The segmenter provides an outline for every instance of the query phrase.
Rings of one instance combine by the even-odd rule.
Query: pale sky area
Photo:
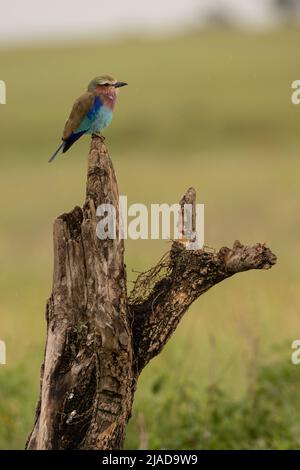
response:
[[[134,0],[52,0],[48,1],[40,0],[0,0],[0,45],[9,42],[33,40],[38,38],[47,40],[95,35],[99,36],[121,34],[125,32],[146,32],[157,31],[164,33],[201,22],[208,10],[226,8],[227,11],[232,11],[238,22],[250,25],[262,25],[270,19],[267,6],[270,0]]]

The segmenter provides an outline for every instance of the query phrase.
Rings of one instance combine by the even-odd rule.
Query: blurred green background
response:
[[[197,31],[169,37],[99,40],[39,47],[12,47],[0,50],[1,78],[7,85],[7,104],[0,107],[1,196],[0,271],[0,338],[7,344],[7,365],[0,367],[0,449],[22,448],[32,425],[39,386],[39,372],[45,340],[45,302],[51,291],[52,273],[52,225],[55,217],[83,203],[89,138],[84,138],[54,164],[48,165],[47,161],[59,142],[63,125],[74,99],[84,91],[90,78],[107,71],[130,85],[121,90],[113,124],[105,133],[117,175],[120,193],[128,196],[129,203],[177,202],[191,184],[197,189],[198,201],[205,204],[205,244],[217,249],[238,239],[244,243],[267,242],[278,257],[278,264],[270,271],[241,274],[215,287],[197,301],[186,315],[165,349],[144,371],[140,380],[126,442],[127,448],[295,448],[300,446],[300,368],[290,364],[291,342],[300,337],[299,264],[299,186],[300,108],[291,104],[291,83],[300,77],[297,46],[300,40],[300,29],[290,27],[254,33],[226,30]],[[126,243],[129,289],[137,272],[152,267],[169,248],[169,243],[161,241],[130,241]]]

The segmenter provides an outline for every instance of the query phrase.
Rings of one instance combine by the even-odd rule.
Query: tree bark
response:
[[[252,269],[267,269],[276,263],[276,257],[265,245],[259,243],[251,247],[241,245],[237,240],[231,249],[225,247],[216,252],[186,249],[189,240],[184,239],[174,242],[170,251],[157,266],[138,277],[129,299],[126,290],[126,271],[124,263],[124,242],[118,238],[119,226],[118,189],[113,166],[103,139],[98,136],[93,136],[88,162],[86,199],[83,208],[75,207],[72,212],[59,216],[54,223],[54,265],[53,288],[46,307],[47,337],[44,361],[41,371],[40,399],[36,411],[35,423],[26,445],[27,449],[100,449],[104,450],[121,449],[124,442],[127,424],[131,414],[133,399],[139,374],[148,362],[161,351],[192,302],[214,285],[236,273]],[[96,212],[98,205],[108,202],[115,207],[117,219],[115,239],[99,240],[96,234],[97,217]],[[179,204],[190,203],[195,207],[196,195],[194,188],[189,188]],[[195,211],[192,210],[192,229],[195,227]]]

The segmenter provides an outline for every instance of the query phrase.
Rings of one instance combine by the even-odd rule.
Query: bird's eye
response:
[[[102,85],[107,87],[111,85],[108,83],[105,83]]]

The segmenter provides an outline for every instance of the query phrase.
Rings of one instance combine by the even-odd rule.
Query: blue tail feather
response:
[[[61,149],[64,154],[81,136],[87,132],[85,129],[84,131],[80,131],[76,133],[72,133],[67,139],[62,142],[54,153],[49,160],[49,163],[53,161],[60,151]]]
[[[53,161],[60,151],[64,146],[65,142],[63,141],[59,146],[57,149],[48,161],[49,163]]]
[[[65,153],[80,137],[87,132],[85,129],[84,131],[80,131],[75,133],[72,133],[64,142],[63,153]]]

